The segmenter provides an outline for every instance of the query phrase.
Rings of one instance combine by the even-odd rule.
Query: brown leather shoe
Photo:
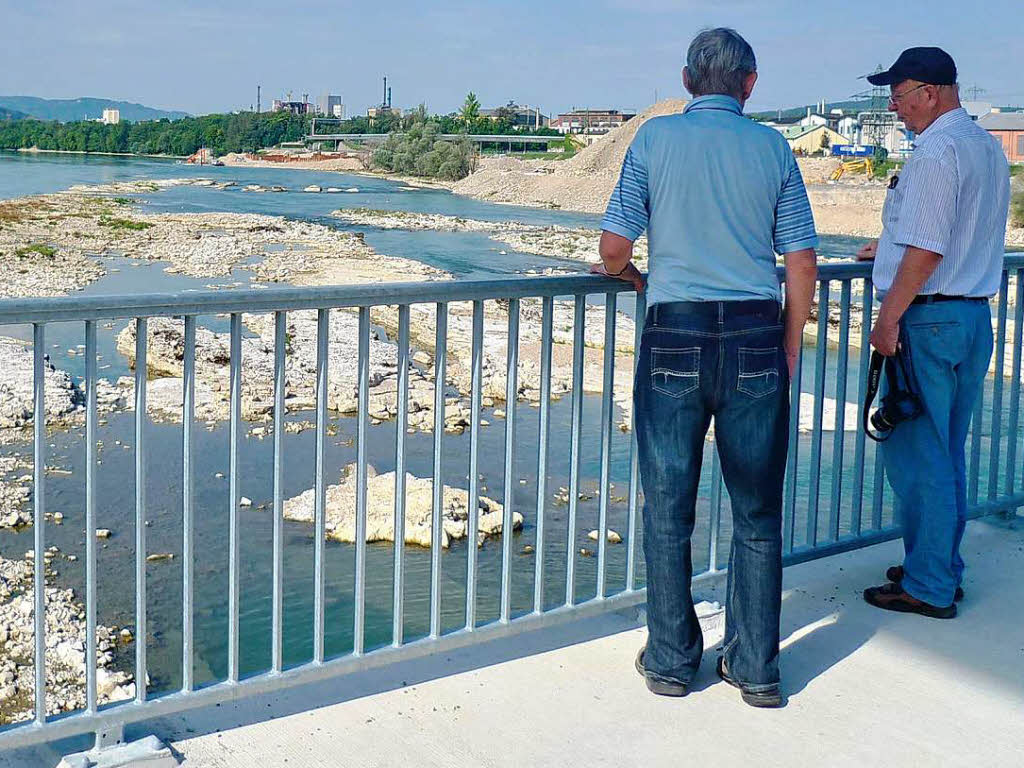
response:
[[[903,566],[899,565],[889,567],[886,571],[886,577],[889,581],[897,584],[901,584],[904,574]],[[961,601],[964,597],[964,592],[962,588],[958,586],[955,591],[954,597],[954,601],[957,602]]]
[[[889,583],[883,586],[868,588],[863,592],[865,601],[876,607],[897,612],[916,613],[927,617],[943,619],[950,619],[955,617],[957,613],[956,604],[952,602],[949,606],[941,607],[932,605],[919,600],[906,593],[898,583]]]

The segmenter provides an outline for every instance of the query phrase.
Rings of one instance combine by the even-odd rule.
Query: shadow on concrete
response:
[[[137,723],[126,727],[126,736],[130,741],[153,732],[165,740],[178,740],[271,720],[422,683],[540,654],[635,629],[640,625],[634,608],[565,625],[540,629],[515,636],[495,639],[473,646],[347,675],[328,681],[310,684],[267,696],[258,696]]]

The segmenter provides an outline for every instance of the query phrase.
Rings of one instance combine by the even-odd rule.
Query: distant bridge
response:
[[[551,143],[564,141],[564,136],[558,135],[539,136],[535,135],[482,134],[437,134],[439,140],[456,141],[467,139],[479,145],[487,143],[508,144],[510,152],[512,144],[530,144],[546,146]],[[378,143],[383,142],[390,134],[370,134],[335,133],[331,134],[311,134],[305,137],[305,143],[330,142],[355,142]]]

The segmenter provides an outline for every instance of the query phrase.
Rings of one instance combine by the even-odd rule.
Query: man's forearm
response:
[[[785,344],[787,352],[794,353],[801,347],[804,327],[809,317],[817,278],[816,255],[814,248],[785,254],[786,291],[785,310]]]
[[[883,301],[879,313],[879,324],[896,324],[940,263],[942,258],[940,254],[912,246],[907,246],[894,280]]]

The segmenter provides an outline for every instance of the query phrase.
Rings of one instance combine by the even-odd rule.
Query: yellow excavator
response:
[[[830,177],[831,181],[837,181],[846,173],[862,172],[871,175],[873,172],[873,161],[869,158],[863,158],[863,159],[844,161],[837,167]]]

